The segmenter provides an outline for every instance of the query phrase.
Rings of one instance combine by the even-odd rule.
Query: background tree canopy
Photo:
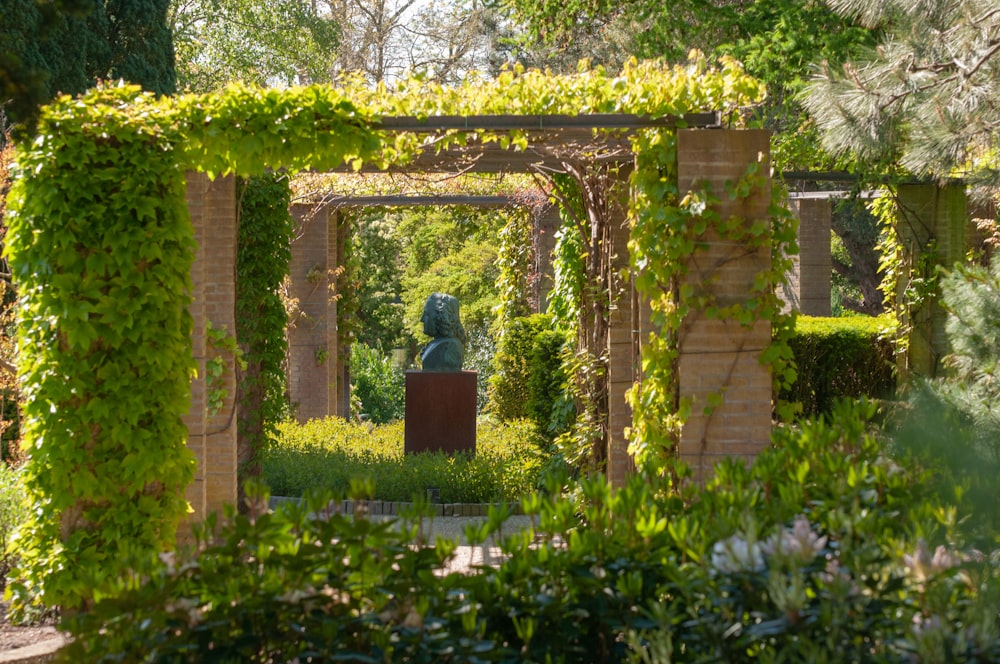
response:
[[[79,93],[95,84],[98,80],[122,78],[160,94],[169,94],[175,91],[174,52],[166,17],[169,0],[66,0],[54,3],[41,3],[34,0],[6,0],[0,7],[0,105],[10,121],[21,123],[30,130],[35,121],[38,106],[53,98],[58,93]]]
[[[823,144],[828,150],[882,166],[894,162],[913,173],[937,176],[961,175],[982,178],[994,185],[1000,184],[1000,163],[998,159],[1000,119],[1000,8],[994,0],[964,0],[957,2],[942,0],[837,0],[831,3],[844,17],[869,27],[887,26],[882,44],[841,68],[825,66],[821,76],[807,89],[806,106],[824,131]]]

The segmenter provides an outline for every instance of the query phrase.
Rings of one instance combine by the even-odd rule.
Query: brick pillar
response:
[[[628,442],[624,431],[632,426],[632,410],[626,399],[626,394],[638,378],[641,368],[638,344],[638,303],[633,284],[625,282],[622,275],[627,273],[629,262],[628,242],[630,235],[630,227],[623,211],[624,207],[615,218],[609,220],[613,259],[609,290],[611,305],[609,310],[608,369],[608,409],[609,427],[606,475],[612,486],[621,488],[635,469],[633,459],[628,453]]]
[[[789,207],[799,220],[799,255],[792,257],[793,267],[783,294],[785,301],[789,308],[811,316],[831,316],[831,285],[832,265],[831,244],[832,202],[829,197],[818,197],[791,194]]]
[[[930,251],[929,247],[933,242],[934,264],[949,268],[957,262],[964,261],[968,238],[967,228],[968,224],[965,187],[961,185],[949,185],[942,187],[931,184],[921,185],[900,185],[897,190],[897,210],[896,229],[899,239],[914,262],[918,261],[922,251]],[[920,307],[910,312],[911,329],[907,353],[898,358],[904,369],[919,375],[931,377],[937,374],[941,358],[950,351],[944,327],[947,315],[936,297],[931,297]],[[901,275],[902,280],[897,285],[897,296],[902,294],[908,275]]]
[[[298,236],[293,243],[290,270],[290,296],[298,301],[298,312],[290,322],[288,384],[291,401],[296,407],[296,417],[301,422],[338,413],[338,366],[342,367],[338,357],[336,305],[331,287],[334,277],[332,272],[338,266],[336,216],[331,216],[326,207],[315,211],[308,205],[293,205],[291,211],[300,226]]]
[[[199,374],[192,384],[192,406],[185,420],[189,433],[188,444],[197,458],[196,481],[188,488],[187,497],[194,510],[193,520],[200,520],[208,513],[221,510],[224,505],[236,503],[237,490],[236,385],[235,360],[231,352],[217,352],[206,341],[206,326],[209,321],[215,329],[224,329],[231,335],[235,335],[235,286],[237,234],[237,205],[235,179],[231,177],[210,181],[204,174],[188,174],[187,201],[198,247],[192,271],[193,295],[191,310],[193,321],[193,351]],[[218,413],[210,414],[207,409],[206,362],[216,356],[224,357],[226,364],[220,387],[227,393]]]
[[[770,368],[759,364],[760,352],[770,343],[770,321],[759,321],[746,328],[735,322],[714,320],[699,312],[692,312],[680,333],[679,384],[680,397],[692,401],[691,414],[682,431],[679,456],[693,467],[696,477],[705,477],[718,459],[734,455],[749,459],[768,446],[770,437],[772,384]],[[718,200],[714,210],[724,218],[739,217],[747,223],[769,218],[770,183],[766,175],[769,169],[769,133],[765,131],[729,130],[678,130],[678,174],[680,192],[698,189],[705,182]],[[766,246],[751,251],[742,243],[727,241],[709,231],[700,238],[699,246],[689,261],[686,282],[699,290],[707,288],[723,307],[748,300],[755,274],[769,267],[771,250]],[[729,200],[725,184],[742,178],[750,164],[760,162],[762,184],[745,199]],[[711,395],[721,395],[721,402],[709,415],[703,412]]]
[[[350,344],[341,338],[339,326],[339,312],[336,299],[331,299],[327,312],[328,319],[327,334],[329,348],[337,350],[332,356],[337,357],[336,376],[336,395],[330,411],[331,415],[350,418],[350,386],[351,382],[350,363]],[[330,218],[329,225],[331,235],[328,239],[330,250],[329,263],[334,266],[340,265],[340,258],[346,255],[347,228],[344,215],[334,213]],[[337,288],[346,288],[346,274],[337,278]]]
[[[549,296],[554,286],[553,255],[556,244],[556,233],[561,225],[561,221],[558,206],[549,204],[536,214],[533,220],[534,231],[533,238],[534,267],[536,279],[532,286],[533,298],[537,304],[537,312],[546,312],[548,308]]]

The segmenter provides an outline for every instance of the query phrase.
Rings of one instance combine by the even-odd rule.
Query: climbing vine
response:
[[[188,309],[194,240],[185,202],[184,171],[190,168],[210,174],[262,175],[268,168],[295,170],[408,163],[421,148],[434,149],[476,141],[524,150],[529,138],[523,131],[446,131],[432,135],[382,130],[380,116],[627,113],[655,117],[709,110],[729,112],[760,97],[761,87],[731,59],[714,68],[697,56],[686,66],[631,62],[617,75],[588,67],[569,77],[512,69],[491,81],[470,81],[451,89],[417,78],[373,89],[347,82],[341,89],[315,86],[285,90],[262,90],[233,86],[215,93],[159,98],[129,86],[98,88],[77,99],[61,97],[42,111],[37,140],[20,148],[8,213],[8,253],[21,296],[20,373],[25,392],[24,439],[29,451],[25,485],[36,507],[19,537],[25,571],[14,598],[24,602],[29,585],[49,605],[80,606],[137,582],[156,554],[173,544],[178,523],[188,511],[183,492],[194,476],[194,458],[185,445],[190,382],[194,370]],[[676,411],[670,386],[671,326],[679,307],[694,307],[695,300],[674,288],[678,274],[652,270],[694,250],[682,227],[688,222],[727,225],[699,213],[698,198],[677,190],[670,157],[675,135],[667,129],[643,132],[636,140],[637,166],[632,180],[635,266],[667,332],[661,344],[649,345],[644,364],[655,373],[636,394],[635,452],[641,463],[658,459],[670,443],[653,419]],[[767,277],[760,279],[754,306],[726,313],[740,320],[774,316]],[[750,241],[769,242],[767,230],[754,226]]]
[[[634,385],[628,396],[634,414],[629,451],[638,467],[655,474],[674,473],[673,461],[677,454],[683,426],[697,407],[708,417],[724,402],[726,385],[706,396],[704,403],[695,403],[689,395],[682,395],[679,388],[679,359],[683,337],[696,314],[704,320],[717,320],[750,328],[758,321],[768,321],[773,328],[772,343],[761,355],[761,362],[771,365],[776,385],[788,384],[796,378],[787,341],[792,331],[792,317],[783,315],[777,288],[790,266],[790,256],[797,253],[797,222],[780,202],[781,192],[775,190],[767,216],[752,221],[722,216],[714,209],[720,197],[743,200],[765,184],[765,163],[750,164],[742,178],[727,184],[726,191],[717,192],[704,185],[690,191],[682,191],[677,181],[677,133],[649,130],[633,139],[638,164],[633,174],[632,229],[629,248],[635,287],[650,302],[653,333],[642,339],[642,380]],[[742,253],[764,252],[770,259],[754,277],[750,292],[739,302],[720,302],[709,287],[716,274],[693,275],[688,271],[693,258],[708,247],[712,237],[728,241]]]
[[[276,437],[278,425],[286,413],[284,364],[287,342],[284,332],[287,320],[280,292],[282,283],[289,271],[293,225],[289,210],[290,194],[288,175],[271,172],[241,181],[237,252],[236,309],[236,333],[245,361],[237,386],[237,458],[239,473],[240,506],[243,507],[242,492],[246,479],[261,475],[259,455],[265,446]]]

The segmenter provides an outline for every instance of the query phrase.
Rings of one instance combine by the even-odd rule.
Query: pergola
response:
[[[681,192],[706,184],[723,193],[727,183],[739,179],[751,164],[767,164],[769,149],[767,131],[723,129],[715,112],[654,119],[622,114],[578,115],[441,116],[425,118],[383,118],[378,128],[385,132],[420,132],[424,137],[424,150],[410,163],[389,167],[390,172],[568,173],[578,177],[613,174],[617,192],[628,191],[627,179],[635,159],[629,136],[648,127],[678,128],[677,167]],[[745,326],[699,313],[687,323],[680,338],[679,393],[695,405],[682,433],[680,455],[702,475],[721,457],[752,457],[770,443],[772,375],[759,357],[770,342],[770,323],[764,320]],[[446,200],[439,197],[411,198],[377,195],[342,198],[316,211],[293,249],[292,292],[311,320],[305,341],[292,340],[291,391],[300,403],[300,416],[311,417],[345,413],[345,369],[336,362],[317,363],[315,349],[323,344],[330,358],[337,358],[337,304],[327,296],[329,285],[307,278],[318,267],[337,267],[343,240],[336,232],[337,206],[434,205],[458,202],[491,205],[505,202],[461,196]],[[634,470],[625,433],[633,421],[625,393],[643,377],[641,347],[654,328],[629,276],[627,200],[617,200],[612,217],[603,218],[609,233],[600,241],[611,261],[606,284],[610,296],[604,345],[607,392],[607,476],[614,485],[621,485]],[[188,201],[200,248],[194,269],[195,356],[205,362],[204,327],[208,311],[213,323],[235,327],[232,319],[237,213],[234,182],[195,175],[189,179]],[[195,384],[193,408],[188,420],[189,444],[198,456],[198,476],[187,495],[199,516],[236,499],[236,430],[232,396],[218,415],[207,416],[203,407],[204,385]],[[743,302],[750,296],[753,276],[770,265],[770,253],[707,235],[687,267],[691,283],[709,277],[719,304]],[[740,218],[747,224],[769,217],[770,189],[765,185],[744,198],[720,200],[713,204],[719,216]],[[526,140],[519,145],[479,141],[479,132],[519,130]],[[445,132],[467,132],[466,143],[436,150],[437,139]],[[703,408],[713,394],[722,392],[723,402],[713,409]],[[226,384],[235,385],[235,367],[231,367]],[[538,241],[535,252],[551,251]],[[301,217],[305,208],[292,210]]]

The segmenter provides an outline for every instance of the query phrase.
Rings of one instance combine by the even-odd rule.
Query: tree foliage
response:
[[[625,55],[661,58],[675,62],[686,60],[690,50],[697,48],[715,57],[729,55],[742,62],[751,75],[767,84],[768,98],[758,109],[758,121],[778,133],[773,156],[777,167],[788,170],[830,165],[829,159],[816,151],[817,136],[795,96],[812,74],[813,63],[821,61],[840,63],[873,41],[872,33],[830,10],[825,3],[808,0],[755,0],[748,2],[683,0],[665,5],[654,0],[567,0],[492,0],[491,5],[527,27],[527,34],[513,53],[516,57],[535,52],[537,42],[571,50],[587,46],[581,54],[597,64],[617,65]]]
[[[318,11],[315,3],[289,0],[171,0],[169,22],[176,46],[179,87],[199,91],[208,91],[236,81],[257,85],[289,85],[332,81],[334,61],[340,41],[340,28],[335,19]]]
[[[958,173],[982,175],[997,184],[1000,111],[1000,10],[992,0],[836,0],[830,4],[841,14],[870,27],[885,26],[886,36],[877,48],[841,67],[826,66],[818,79],[809,86],[805,104],[823,130],[823,146],[836,153],[853,155],[872,166],[897,162],[912,173],[944,177]]]
[[[66,0],[56,3],[45,3],[34,0],[6,0],[0,8],[0,106],[12,121],[25,124],[29,130],[35,121],[38,106],[50,100],[58,93],[78,94],[100,80],[123,78],[161,95],[175,91],[174,53],[166,18],[168,0]]]

